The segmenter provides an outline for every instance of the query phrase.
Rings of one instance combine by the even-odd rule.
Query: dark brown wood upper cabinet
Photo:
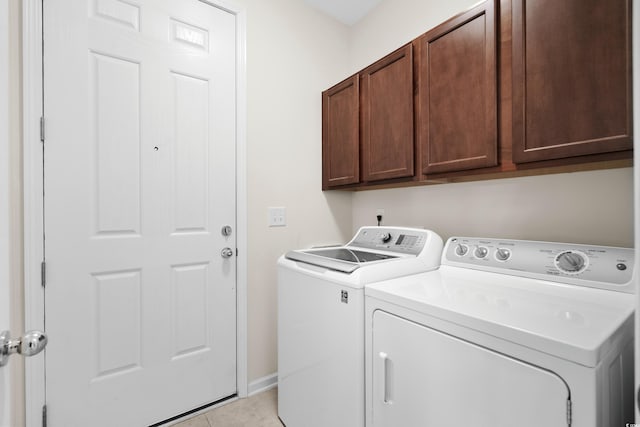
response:
[[[632,149],[631,88],[631,0],[513,0],[512,9],[513,41],[513,161],[520,163],[626,150]]]
[[[408,44],[365,69],[360,74],[362,142],[362,177],[364,182],[378,181],[395,178],[410,177],[414,176],[414,142],[413,69],[412,46]]]
[[[417,141],[422,152],[422,172],[426,174],[457,171],[495,166],[497,162],[497,82],[496,59],[496,12],[493,0],[489,0],[441,24],[415,40],[417,87],[416,103]]]
[[[364,189],[477,179],[630,166],[633,155],[632,127],[631,18],[632,0],[486,0],[430,30],[406,45],[323,93],[323,189]]]
[[[356,74],[322,93],[323,120],[322,139],[323,176],[322,186],[324,190],[334,187],[356,183],[360,182],[359,169],[359,78]]]

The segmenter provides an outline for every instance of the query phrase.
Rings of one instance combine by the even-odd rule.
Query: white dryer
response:
[[[364,388],[364,287],[371,282],[432,270],[439,266],[443,242],[437,234],[429,230],[394,227],[362,227],[350,242],[343,246],[292,251],[281,257],[278,262],[278,416],[287,427],[364,427],[365,396]]]
[[[632,277],[634,253],[632,249],[540,242],[457,237],[449,239],[443,252],[441,267],[435,271],[372,284],[365,289],[366,341],[366,424],[370,427],[450,427],[464,425],[483,427],[614,427],[633,423],[633,317],[635,300]]]

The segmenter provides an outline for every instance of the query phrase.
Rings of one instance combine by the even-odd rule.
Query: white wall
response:
[[[454,235],[557,241],[629,247],[633,247],[633,170],[629,168],[619,169],[471,182],[446,184],[422,187],[361,192],[354,195],[353,208],[354,227],[375,224],[376,209],[385,209],[384,224],[418,226],[433,229],[445,239]]]
[[[385,209],[384,223],[388,225],[413,225],[431,228],[446,238],[454,234],[461,235],[576,242],[607,245],[633,246],[633,201],[632,168],[612,170],[505,179],[386,190],[356,192],[352,199],[353,211],[352,226],[354,230],[363,225],[375,223],[376,209]],[[350,43],[352,72],[362,68],[426,31],[454,14],[471,6],[476,0],[439,1],[435,0],[384,0],[362,21],[352,28]]]
[[[321,193],[321,92],[342,78],[348,67],[347,28],[298,0],[237,0],[246,8],[247,24],[247,101],[248,238],[249,242],[248,277],[248,376],[250,382],[277,371],[277,350],[276,259],[289,249],[346,241],[351,231],[351,194],[339,192]],[[284,206],[287,210],[287,227],[267,228],[267,210],[268,206]]]
[[[359,71],[382,57],[412,40],[440,23],[479,2],[478,0],[383,0],[368,14],[359,22],[350,29],[350,53],[351,73]]]

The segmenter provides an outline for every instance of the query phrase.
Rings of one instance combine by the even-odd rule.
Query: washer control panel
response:
[[[362,227],[353,239],[346,245],[356,247],[381,250],[416,255],[420,254],[426,244],[431,231],[429,230],[398,227]]]
[[[539,278],[561,282],[588,285],[589,281],[610,284],[614,287],[626,285],[631,282],[634,264],[634,249],[624,248],[547,242],[459,237],[452,237],[447,242],[443,255],[442,264],[535,278]]]

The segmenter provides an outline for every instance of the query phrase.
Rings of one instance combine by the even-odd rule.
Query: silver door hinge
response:
[[[40,138],[41,142],[44,142],[45,140],[45,119],[46,118],[42,117],[40,119]]]
[[[570,398],[568,398],[567,401],[567,424],[569,427],[571,426],[572,418],[572,406]]]
[[[45,403],[42,408],[42,427],[47,427],[47,406]]]
[[[41,263],[41,286],[44,287],[46,286],[46,263],[47,262],[43,261]]]

